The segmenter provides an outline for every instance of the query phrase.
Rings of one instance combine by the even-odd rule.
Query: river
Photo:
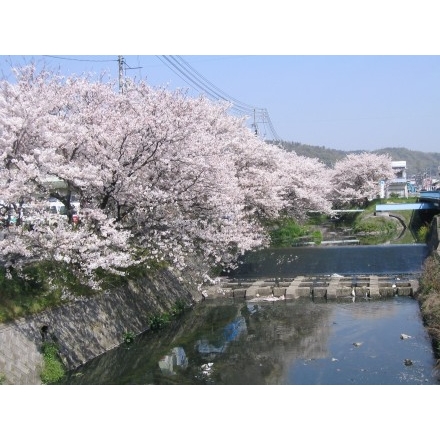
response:
[[[237,278],[258,277],[289,277],[301,275],[327,275],[335,273],[346,275],[357,275],[417,274],[421,273],[423,262],[428,254],[428,247],[423,244],[412,244],[410,245],[362,245],[299,247],[297,248],[265,249],[247,254],[239,263],[238,268],[226,275]]]
[[[317,301],[312,298],[302,298],[272,302],[256,302],[235,298],[207,299],[158,332],[149,331],[135,338],[134,342],[114,349],[74,371],[70,371],[63,384],[145,384],[294,385],[328,385],[332,384],[375,385],[433,385],[439,383],[434,367],[435,361],[431,343],[421,318],[418,302],[410,296],[394,296],[376,299],[362,298],[345,298]],[[381,246],[317,248],[312,251],[308,248],[270,250],[254,254],[233,274],[243,276],[291,276],[299,273],[320,275],[336,272],[347,274],[418,274],[427,253],[426,246]]]

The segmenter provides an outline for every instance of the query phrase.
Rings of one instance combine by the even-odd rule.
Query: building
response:
[[[392,196],[403,197],[408,198],[408,187],[406,161],[392,161],[392,167],[394,171],[395,177],[392,179],[386,181],[384,185],[384,197],[388,198]]]

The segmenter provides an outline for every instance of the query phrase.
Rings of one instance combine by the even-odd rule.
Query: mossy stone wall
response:
[[[73,302],[15,322],[11,324],[0,325],[0,374],[4,375],[4,384],[41,384],[39,377],[43,363],[40,349],[44,340],[52,340],[58,343],[60,355],[66,368],[70,370],[75,368],[123,343],[125,333],[139,334],[148,329],[149,319],[153,316],[169,311],[178,300],[190,306],[194,302],[196,293],[192,289],[169,270],[164,269],[151,276],[144,276],[136,280],[130,280],[125,286],[90,297],[80,297]]]

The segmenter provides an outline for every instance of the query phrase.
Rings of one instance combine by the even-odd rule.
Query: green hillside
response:
[[[440,153],[435,153],[415,151],[404,148],[383,148],[370,151],[377,154],[389,154],[394,161],[406,161],[407,165],[407,174],[409,177],[413,175],[427,173],[427,174],[438,178],[440,162]],[[331,167],[337,161],[349,154],[364,152],[360,150],[346,151],[327,148],[323,146],[314,146],[303,144],[296,142],[282,142],[280,146],[289,151],[293,151],[302,156],[314,158],[318,158],[322,162]]]

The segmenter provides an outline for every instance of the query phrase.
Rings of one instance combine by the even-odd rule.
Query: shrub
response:
[[[185,304],[182,300],[178,300],[171,309],[170,311],[170,315],[174,317],[177,317],[184,313],[185,308]]]
[[[53,342],[43,342],[41,350],[42,350],[44,362],[43,369],[40,375],[41,380],[43,384],[53,384],[58,382],[64,377],[65,373],[65,369],[63,364],[60,359],[59,354],[58,346]]]
[[[287,218],[274,223],[273,225],[270,225],[271,229],[270,234],[271,241],[271,245],[275,247],[280,247],[291,246],[294,241],[300,237],[306,236],[309,232],[307,228],[298,224],[292,219]]]
[[[354,228],[354,232],[360,234],[381,234],[385,235],[395,233],[397,229],[396,224],[392,221],[388,219],[381,217],[373,217],[375,218],[362,219],[355,222]]]
[[[149,321],[149,325],[151,330],[156,331],[166,326],[170,321],[169,315],[164,313],[164,314],[152,316]]]
[[[419,242],[425,243],[427,240],[427,239],[429,232],[429,226],[425,225],[422,225],[417,232],[417,238]]]
[[[321,244],[322,240],[322,232],[320,231],[314,231],[312,234],[313,240],[316,245],[317,245]]]
[[[149,324],[150,330],[155,331],[159,330],[163,328],[170,323],[172,319],[176,318],[184,313],[186,306],[184,301],[178,299],[171,308],[169,313],[165,313],[151,316],[149,320]]]
[[[134,338],[135,336],[133,332],[127,332],[125,333],[124,334],[123,339],[126,344],[130,344],[134,342]]]

